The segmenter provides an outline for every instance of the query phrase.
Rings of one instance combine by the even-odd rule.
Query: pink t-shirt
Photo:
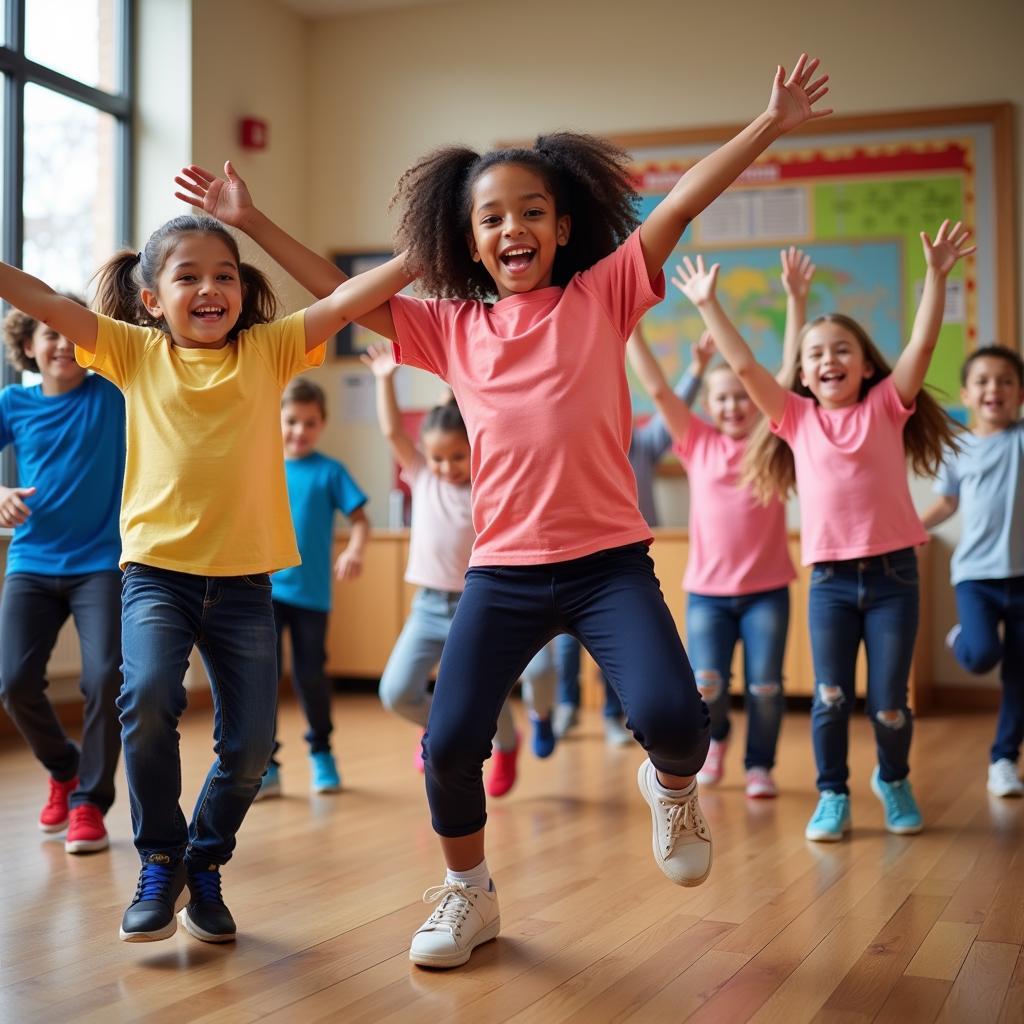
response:
[[[626,339],[642,313],[664,297],[663,275],[652,288],[643,258],[637,231],[617,250],[571,280],[565,288],[550,287],[508,297],[491,305],[475,301],[392,298],[391,309],[396,329],[395,359],[437,374],[451,385],[467,426],[472,451],[473,519],[477,534],[470,565],[524,565],[559,562],[651,538],[650,530],[638,510],[635,478],[627,457],[632,428],[632,413],[624,365]]]
[[[864,400],[840,410],[824,410],[812,399],[788,393],[781,421],[770,428],[793,448],[801,516],[802,561],[806,565],[818,562],[868,557],[926,543],[927,536],[914,509],[909,490],[903,432],[913,408],[905,409],[890,376],[872,388]]]
[[[749,486],[740,486],[741,464],[748,440],[730,438],[694,415],[683,440],[674,446],[674,450],[686,467],[690,485],[689,556],[682,586],[691,593],[714,596],[738,596],[771,590],[787,585],[796,575],[788,551],[784,504],[776,499],[766,507],[756,499]]]
[[[430,471],[423,459],[401,473],[411,489],[412,503],[409,554],[405,578],[410,584],[448,592],[462,592],[475,535],[471,510],[471,489],[469,484],[456,485],[443,480]]]

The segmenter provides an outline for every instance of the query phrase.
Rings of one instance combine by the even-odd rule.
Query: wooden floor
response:
[[[491,803],[489,860],[501,894],[503,932],[460,970],[428,973],[407,962],[408,939],[427,913],[419,894],[443,877],[419,776],[412,771],[413,729],[383,713],[370,695],[336,698],[337,745],[346,788],[340,795],[310,799],[300,720],[293,707],[282,712],[285,799],[254,805],[240,835],[239,852],[224,872],[226,896],[241,930],[235,946],[205,946],[182,932],[161,943],[128,945],[116,937],[121,912],[133,893],[137,873],[124,786],[107,822],[114,840],[111,852],[73,858],[34,825],[46,781],[28,753],[13,742],[0,749],[0,1015],[2,1021],[291,1022],[605,1022],[875,1021],[1024,1022],[1024,802],[989,799],[983,785],[993,722],[989,715],[930,718],[917,723],[912,776],[929,827],[920,837],[886,835],[879,806],[868,790],[873,750],[866,720],[853,726],[853,837],[837,846],[809,844],[801,833],[814,801],[807,715],[792,714],[785,725],[778,775],[784,793],[775,803],[748,803],[740,787],[740,751],[730,750],[726,785],[701,797],[715,837],[715,866],[709,881],[695,891],[672,887],[650,857],[650,816],[634,785],[640,749],[608,750],[595,715],[545,763],[525,756],[520,783],[508,797]],[[182,723],[186,794],[193,796],[209,763],[209,715],[196,711]]]

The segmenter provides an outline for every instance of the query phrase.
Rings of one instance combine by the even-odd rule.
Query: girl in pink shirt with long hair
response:
[[[560,632],[574,635],[589,649],[620,696],[629,727],[648,754],[639,771],[639,787],[652,812],[652,845],[658,867],[677,885],[699,885],[711,871],[711,835],[698,803],[695,778],[708,750],[708,716],[647,552],[651,534],[637,507],[636,482],[626,456],[633,422],[624,365],[624,343],[643,312],[664,297],[663,267],[688,224],[781,134],[830,111],[812,109],[825,92],[827,76],[815,78],[819,62],[803,55],[789,77],[778,67],[768,107],[734,138],[690,169],[640,225],[626,154],[605,140],[569,133],[541,136],[533,146],[480,154],[456,145],[433,151],[402,176],[394,199],[402,212],[396,234],[431,301],[402,297],[382,306],[361,322],[394,342],[395,360],[429,370],[449,382],[463,413],[471,441],[475,543],[465,586],[444,651],[423,745],[428,799],[448,869],[445,882],[425,895],[438,906],[413,938],[410,959],[421,966],[452,967],[466,962],[476,946],[497,936],[500,925],[497,896],[484,857],[485,798],[481,775],[502,702],[534,654]],[[315,294],[339,275],[251,209],[235,221]],[[195,201],[218,210],[225,183],[195,168],[179,180]]]
[[[800,499],[802,563],[814,566],[808,606],[815,677],[812,730],[818,773],[819,803],[805,831],[808,840],[839,841],[851,826],[847,756],[849,715],[855,699],[855,663],[862,639],[868,664],[867,710],[874,728],[878,762],[871,779],[872,789],[882,802],[887,830],[899,834],[917,833],[923,822],[908,779],[912,721],[907,699],[909,674],[918,622],[919,596],[915,547],[928,539],[912,504],[907,477],[907,461],[919,473],[935,475],[954,436],[954,424],[922,386],[941,328],[948,274],[958,260],[974,250],[965,247],[968,231],[946,221],[933,240],[921,233],[927,270],[922,295],[910,339],[892,370],[862,327],[849,317],[833,313],[813,319],[800,333],[798,357],[785,387],[760,365],[719,304],[715,292],[718,266],[685,260],[674,280],[696,306],[725,358],[769,422],[760,428],[749,449],[747,478],[763,499],[786,496],[795,485]]]

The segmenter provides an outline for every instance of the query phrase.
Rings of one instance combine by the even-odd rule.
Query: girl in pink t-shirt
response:
[[[648,754],[637,780],[652,814],[652,846],[658,867],[676,884],[697,885],[711,872],[711,836],[697,799],[695,776],[708,750],[708,716],[646,550],[651,534],[638,510],[635,480],[627,458],[632,420],[624,363],[624,343],[642,313],[663,298],[663,267],[688,224],[781,134],[831,111],[811,109],[826,91],[827,75],[814,79],[819,63],[802,55],[788,80],[779,66],[767,109],[730,141],[691,168],[639,226],[628,155],[602,139],[567,133],[539,137],[533,147],[505,149],[483,155],[463,147],[444,147],[419,160],[400,180],[395,200],[402,211],[397,234],[432,301],[399,297],[360,321],[394,342],[396,360],[434,372],[451,385],[469,430],[476,539],[465,586],[442,659],[424,743],[427,794],[448,869],[445,882],[425,895],[438,906],[413,938],[410,959],[421,966],[452,967],[466,962],[476,946],[497,936],[500,926],[497,897],[484,856],[485,801],[481,775],[501,704],[532,656],[558,633],[571,633],[588,648],[621,698],[629,727]],[[192,167],[178,181],[207,208],[241,227],[315,294],[339,273],[240,201],[239,186]]]
[[[820,799],[806,830],[807,839],[839,841],[850,826],[847,755],[849,714],[854,702],[856,654],[863,639],[868,661],[867,710],[874,727],[878,761],[870,782],[884,809],[886,828],[899,835],[919,832],[923,822],[908,779],[912,723],[907,701],[907,685],[918,621],[918,579],[914,547],[927,540],[909,496],[907,457],[916,471],[934,475],[953,436],[953,424],[922,386],[942,325],[947,276],[959,259],[974,250],[964,247],[969,232],[944,221],[934,242],[921,233],[927,272],[910,339],[892,370],[858,323],[838,313],[820,317],[803,328],[788,390],[761,367],[718,303],[715,293],[718,265],[705,269],[702,258],[678,268],[677,284],[697,306],[719,348],[769,422],[751,443],[748,475],[759,495],[785,497],[795,484],[800,500],[803,563],[812,565],[809,616],[815,679],[812,726]]]

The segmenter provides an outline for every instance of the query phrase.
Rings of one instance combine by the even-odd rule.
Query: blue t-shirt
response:
[[[9,548],[6,573],[24,572],[50,576],[71,575],[117,570],[120,552],[119,519],[125,463],[125,406],[120,390],[102,378],[90,373],[76,389],[58,396],[44,396],[41,386],[10,385],[0,393],[0,449],[13,443],[18,467],[18,487],[37,487],[35,494],[23,499],[32,512],[26,522],[16,527]]]
[[[314,452],[305,458],[285,461],[288,496],[302,565],[276,572],[271,578],[274,599],[300,607],[318,611],[329,611],[331,604],[333,522],[336,509],[348,516],[365,504],[367,498],[341,463],[320,453]]]
[[[962,453],[949,453],[936,480],[935,491],[941,495],[958,497],[961,516],[961,536],[951,561],[951,581],[954,585],[965,580],[988,580],[1024,576],[1024,421],[1019,421],[1002,432],[982,437],[967,433],[961,437]]]

